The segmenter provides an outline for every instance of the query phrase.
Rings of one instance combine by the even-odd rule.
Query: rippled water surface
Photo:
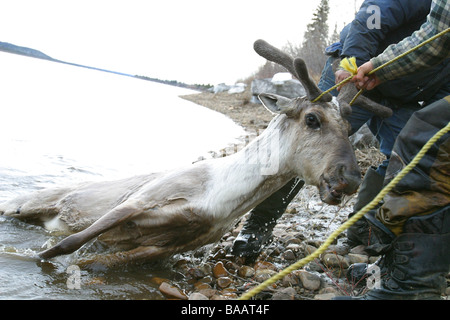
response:
[[[224,116],[177,97],[190,91],[132,78],[4,53],[0,53],[0,96],[1,106],[0,139],[0,202],[37,189],[81,181],[108,180],[173,168],[193,161],[212,150],[217,150],[233,142],[245,132]],[[83,250],[68,256],[59,257],[49,262],[38,261],[33,256],[49,241],[55,241],[60,238],[40,227],[0,216],[0,299],[163,299],[156,286],[150,279],[155,276],[181,280],[184,276],[174,272],[162,264],[119,268],[112,270],[82,270],[74,267],[77,257],[83,254]],[[94,242],[84,250],[103,250]]]

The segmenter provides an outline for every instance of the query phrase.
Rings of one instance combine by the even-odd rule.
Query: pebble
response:
[[[217,294],[217,290],[215,289],[204,289],[197,291],[202,294],[208,298],[210,299],[211,298]]]
[[[231,285],[232,281],[229,277],[220,277],[216,280],[217,286],[221,289],[223,289],[229,287]]]
[[[168,279],[159,277],[152,277],[150,280],[150,282],[159,286],[160,285],[164,282],[171,282]]]
[[[210,284],[203,282],[199,281],[199,282],[194,283],[194,288],[197,290],[207,289],[211,289],[212,288]]]
[[[223,277],[228,275],[228,273],[224,266],[223,262],[219,261],[214,266],[212,271],[215,278],[218,278]]]
[[[295,253],[290,249],[282,253],[282,257],[287,260],[295,260],[296,258]]]
[[[356,246],[350,250],[350,253],[357,254],[366,254],[365,249],[366,247],[363,245],[359,245],[357,246]]]
[[[195,292],[191,294],[190,293],[189,300],[209,300],[209,298],[203,294],[198,292]]]
[[[256,270],[254,279],[258,282],[263,282],[267,280],[276,274],[277,274],[277,272],[273,270],[269,269],[259,269],[257,270]]]
[[[238,274],[241,277],[246,278],[250,278],[254,276],[255,274],[255,269],[249,266],[245,265],[239,269]]]
[[[346,258],[346,259],[351,266],[351,264],[360,263],[368,263],[369,261],[369,257],[366,255],[361,254],[349,253]]]
[[[277,291],[272,297],[271,300],[294,300],[296,294],[296,290],[295,289],[291,287],[287,287]]]
[[[160,286],[159,287],[160,292],[165,296],[170,299],[188,300],[187,299],[189,298],[180,289],[174,286],[169,284],[166,282],[162,282]]]
[[[314,299],[317,300],[330,300],[335,297],[336,297],[336,294],[334,293],[325,293],[321,294],[318,294],[314,296]]]
[[[269,262],[265,261],[259,261],[255,263],[254,268],[256,270],[268,269],[270,270],[277,271],[278,268],[273,264]]]
[[[321,280],[319,276],[315,274],[305,271],[301,270],[296,272],[304,288],[313,291],[315,291],[319,289],[321,285]]]
[[[331,253],[327,253],[329,254],[324,254],[322,257],[322,261],[327,267],[332,268],[336,268],[347,269],[350,265],[348,261],[342,256],[337,254]]]
[[[291,273],[283,277],[282,281],[282,285],[286,287],[295,286],[299,284],[299,278],[293,273]]]

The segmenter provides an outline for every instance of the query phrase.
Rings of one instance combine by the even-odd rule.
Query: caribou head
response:
[[[293,99],[289,99],[274,95],[266,94],[260,95],[260,99],[266,107],[274,112],[285,114],[288,118],[295,119],[298,123],[298,127],[295,133],[297,141],[290,146],[298,149],[294,153],[297,157],[294,163],[298,165],[298,173],[307,183],[318,186],[321,198],[325,202],[331,204],[339,204],[344,194],[350,194],[355,193],[360,183],[360,173],[351,144],[348,139],[349,124],[338,110],[337,106],[330,102],[333,97],[329,94],[323,95],[316,103],[311,102],[323,93],[310,77],[304,61],[300,58],[293,59],[285,53],[262,40],[257,40],[254,44],[254,48],[257,53],[268,60],[279,64],[286,68],[289,72],[301,82],[306,92],[306,96]]]

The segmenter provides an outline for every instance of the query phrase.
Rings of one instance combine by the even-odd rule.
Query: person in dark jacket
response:
[[[368,212],[365,216],[378,240],[372,248],[381,257],[374,265],[358,264],[350,266],[347,277],[357,283],[369,272],[372,287],[365,295],[358,297],[339,297],[335,299],[380,300],[398,300],[413,299],[440,300],[447,286],[446,277],[450,270],[450,135],[447,128],[450,124],[450,94],[442,99],[425,106],[413,114],[399,134],[394,144],[383,185],[388,185],[418,154],[421,158],[410,171],[390,189],[377,208]],[[357,86],[371,90],[379,85],[408,74],[419,75],[450,57],[450,7],[447,0],[433,0],[427,20],[418,30],[398,43],[391,45],[380,54],[361,65],[352,80]],[[439,137],[433,141],[427,152],[419,152],[439,132]],[[432,41],[417,49],[417,45],[433,38]],[[372,75],[367,74],[381,65],[385,65]],[[410,52],[406,56],[395,59],[405,52]],[[386,66],[386,62],[393,62]]]
[[[362,183],[354,209],[355,213],[375,197],[381,189],[389,160],[394,143],[399,133],[414,112],[450,94],[450,65],[448,59],[423,72],[409,75],[384,83],[368,93],[368,97],[377,102],[392,108],[393,116],[387,119],[382,119],[356,106],[352,106],[352,115],[348,118],[354,134],[365,122],[380,143],[380,149],[387,159],[376,168],[369,168]],[[431,0],[418,1],[412,0],[365,0],[352,23],[343,29],[340,35],[341,41],[329,47],[326,52],[329,58],[324,68],[319,85],[319,89],[326,90],[342,79],[349,75],[342,71],[333,72],[332,65],[335,60],[354,56],[359,65],[384,51],[388,45],[395,43],[412,34],[425,22],[430,11]],[[271,236],[273,228],[289,204],[304,184],[294,179],[251,211],[245,225],[233,244],[232,253],[244,257],[251,261],[257,258],[263,245]],[[362,219],[349,230],[347,236],[353,245],[369,243],[372,236],[366,220]],[[375,13],[371,9],[373,5],[380,9],[379,26],[368,24]],[[337,95],[337,90],[331,93]]]

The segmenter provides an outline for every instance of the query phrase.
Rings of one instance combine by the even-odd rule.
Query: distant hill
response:
[[[135,77],[129,74],[93,67],[78,64],[55,59],[45,54],[38,50],[20,46],[4,42],[0,42],[0,51],[27,56],[29,57],[47,60],[79,67],[91,69],[106,72],[113,73],[121,75]]]
[[[5,42],[0,42],[0,51],[31,57],[41,59],[48,60],[54,62],[66,64],[78,67],[86,68],[105,72],[112,73],[125,76],[134,77],[144,80],[156,82],[174,86],[182,87],[191,89],[195,90],[204,91],[212,87],[211,85],[202,85],[196,84],[192,85],[179,82],[175,80],[163,80],[149,77],[145,76],[135,75],[93,67],[78,64],[55,59],[49,56],[38,50],[25,47],[19,46]]]
[[[57,61],[56,60],[40,51],[33,49],[25,47],[19,46],[5,42],[0,42],[0,51],[27,56],[36,58],[49,60],[53,61]]]

